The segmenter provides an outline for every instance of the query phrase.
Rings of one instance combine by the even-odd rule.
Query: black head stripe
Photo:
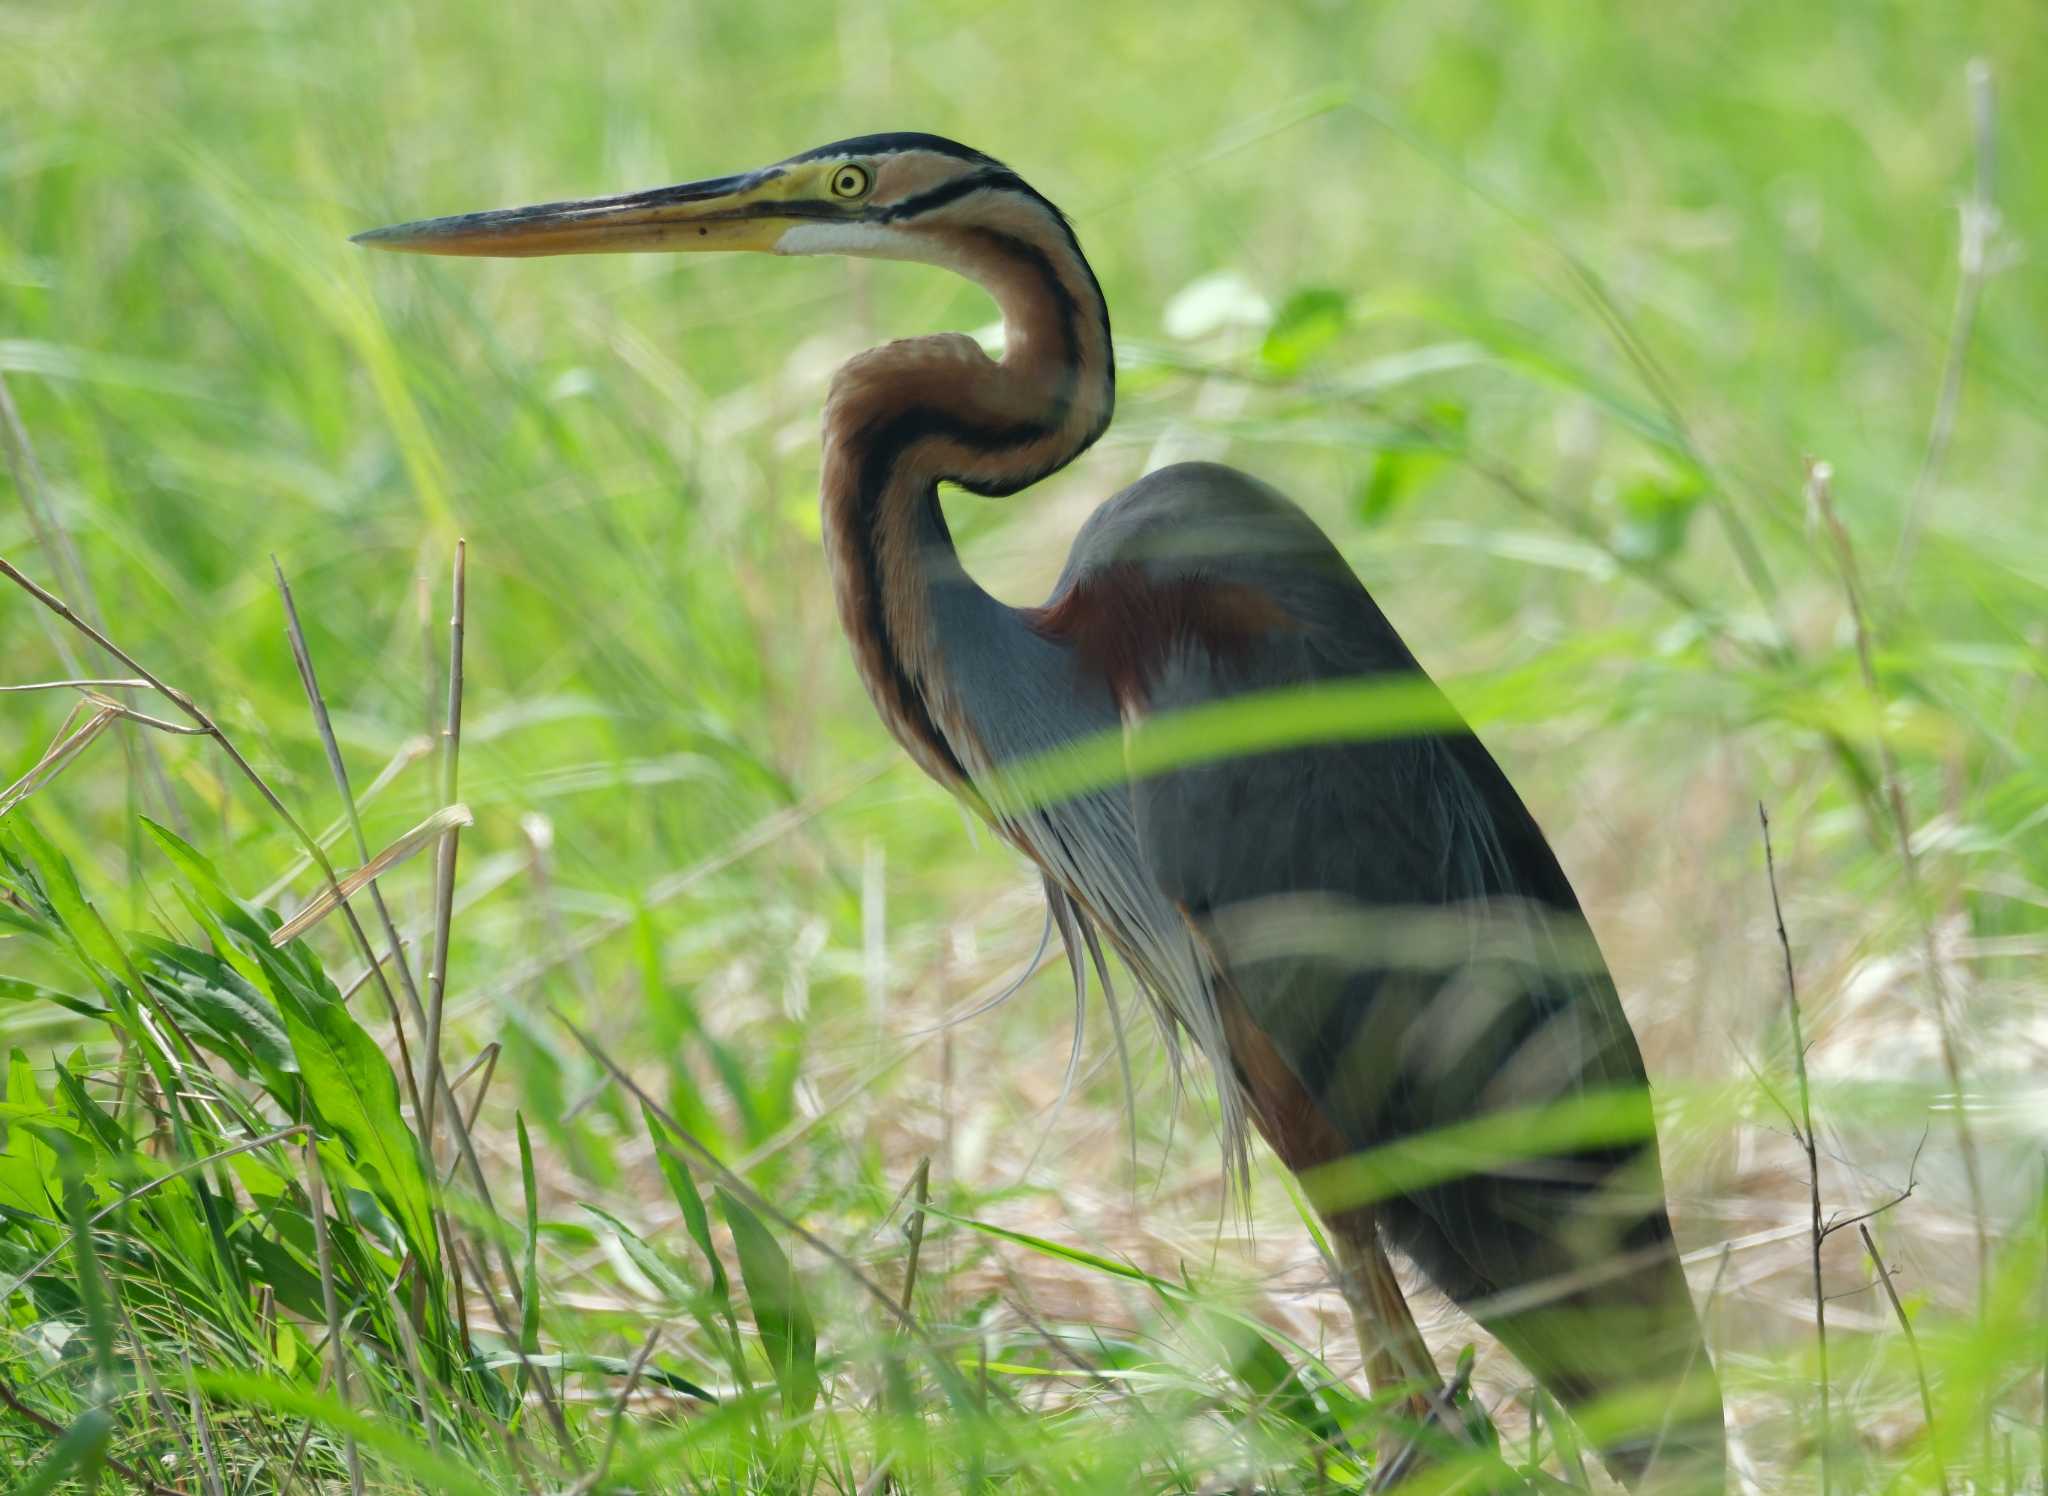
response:
[[[890,132],[850,138],[819,147],[790,158],[793,164],[837,156],[886,155],[912,151],[925,151],[979,164],[1000,165],[982,153],[944,137],[916,132]]]
[[[1035,197],[1023,181],[1007,169],[993,167],[986,170],[967,173],[895,203],[878,208],[874,216],[881,222],[892,222],[929,212],[983,189],[1011,190]]]

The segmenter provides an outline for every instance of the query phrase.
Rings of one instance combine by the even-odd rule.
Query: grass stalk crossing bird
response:
[[[1138,977],[1171,1044],[1191,1043],[1213,1067],[1234,1158],[1253,1128],[1304,1181],[1331,1228],[1375,1390],[1438,1381],[1384,1251],[1391,1245],[1499,1338],[1590,1432],[1617,1477],[1661,1490],[1722,1488],[1721,1400],[1671,1236],[1640,1052],[1571,887],[1534,820],[1487,751],[1436,693],[1406,645],[1312,520],[1266,484],[1224,466],[1190,463],[1152,472],[1104,504],[1083,527],[1049,602],[1016,609],[987,594],[962,567],[937,496],[946,482],[990,498],[1014,494],[1068,464],[1105,431],[1115,400],[1114,356],[1105,299],[1065,216],[1009,169],[979,152],[931,135],[891,134],[841,141],[744,174],[625,195],[414,222],[358,236],[376,249],[455,255],[738,250],[919,260],[986,287],[1004,319],[999,359],[958,333],[898,340],[853,358],[834,379],[823,416],[823,528],[838,608],[860,675],[889,730],[924,771],[977,807],[1038,868],[1076,965],[1104,939]],[[1184,709],[1346,685],[1390,687],[1426,704],[1419,723],[1154,766],[1047,797],[1014,793],[1020,769],[1080,743],[1142,739],[1150,724]],[[1544,1141],[1558,1115],[1592,1124]]]

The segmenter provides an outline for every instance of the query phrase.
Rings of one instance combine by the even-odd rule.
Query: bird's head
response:
[[[435,218],[372,230],[355,236],[355,242],[382,250],[439,255],[521,257],[580,253],[749,251],[789,254],[837,254],[954,264],[965,234],[1046,231],[1048,217],[1063,231],[1065,223],[1054,207],[1001,163],[956,142],[932,135],[900,133],[842,140],[745,173],[626,194]]]

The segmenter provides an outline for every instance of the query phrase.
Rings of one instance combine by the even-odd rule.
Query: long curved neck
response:
[[[1109,317],[1099,288],[1070,231],[1049,205],[1021,199],[991,217],[995,226],[930,231],[926,258],[975,279],[992,293],[1003,315],[1005,347],[1001,360],[992,360],[967,336],[948,334],[896,342],[856,357],[835,378],[824,422],[823,525],[839,611],[865,684],[891,731],[929,774],[956,787],[968,778],[969,762],[981,756],[950,684],[933,606],[940,588],[968,588],[996,617],[1008,614],[965,575],[938,503],[937,485],[946,480],[987,496],[1009,495],[1064,466],[1094,441],[1108,424],[1115,399]]]

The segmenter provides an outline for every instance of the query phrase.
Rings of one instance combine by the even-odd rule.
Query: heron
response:
[[[1112,948],[1148,998],[1173,1056],[1191,1046],[1214,1072],[1222,1137],[1238,1172],[1253,1130],[1303,1183],[1325,1222],[1373,1391],[1416,1400],[1441,1382],[1390,1261],[1395,1252],[1487,1329],[1592,1436],[1609,1470],[1631,1488],[1723,1489],[1723,1402],[1672,1235],[1641,1052],[1572,886],[1526,805],[1320,528],[1276,489],[1231,467],[1192,461],[1151,471],[1101,505],[1081,528],[1049,600],[1037,607],[1009,606],[979,585],[960,560],[939,495],[944,484],[990,499],[1014,495],[1074,462],[1110,425],[1117,372],[1105,297],[1067,216],[1000,160],[934,134],[890,133],[841,140],[750,171],[646,191],[408,222],[355,236],[372,249],[457,256],[736,251],[917,260],[978,282],[1002,315],[999,353],[958,332],[896,340],[852,358],[831,382],[822,417],[822,528],[834,595],[856,670],[888,731],[922,770],[963,800],[1038,869],[1079,984]],[[1237,705],[1254,714],[1294,692],[1355,688],[1409,703],[1408,719],[1232,751],[1146,758],[1133,747],[1174,716]],[[1031,771],[1082,745],[1124,743],[1123,768],[1030,793]],[[1574,1107],[1607,1123],[1544,1143],[1543,1118]],[[1602,1423],[1600,1409],[1649,1395],[1650,1416]]]

